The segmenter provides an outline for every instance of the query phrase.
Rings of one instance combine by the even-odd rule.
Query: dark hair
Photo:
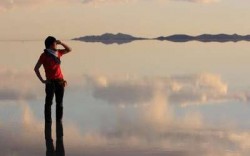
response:
[[[45,47],[48,48],[56,41],[56,38],[52,36],[48,36],[45,40]]]

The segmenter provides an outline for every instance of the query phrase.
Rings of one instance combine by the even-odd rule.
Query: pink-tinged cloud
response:
[[[27,100],[40,99],[40,98],[44,99],[45,95],[45,84],[41,83],[33,70],[27,71],[28,70],[19,71],[7,68],[0,68],[0,100]],[[68,79],[69,78],[67,78],[69,85],[70,86],[66,86],[68,91],[72,91],[77,90],[81,87],[81,82],[79,82],[79,78],[75,78],[74,76]],[[43,76],[45,75],[44,73],[43,66],[40,70],[40,71]]]
[[[218,102],[237,100],[244,102],[249,101],[250,94],[246,91],[238,91],[230,90],[230,88],[219,75],[211,73],[200,73],[202,74],[184,75],[169,77],[144,77],[119,75],[112,77],[113,76],[86,75],[82,77],[75,76],[67,77],[68,84],[67,90],[71,92],[86,90],[90,91],[93,97],[107,102],[108,103],[122,106],[125,105],[142,105],[150,101],[155,97],[159,95],[164,96],[170,104],[174,104],[182,106],[197,104],[197,105],[209,103],[220,103]],[[45,96],[45,85],[40,82],[36,76],[33,70],[29,71],[17,71],[9,69],[2,69],[0,71],[0,100],[28,100],[42,98]]]
[[[219,103],[224,101],[237,100],[244,102],[249,100],[250,94],[246,91],[238,91],[230,90],[228,84],[224,82],[220,76],[212,73],[200,73],[202,74],[184,75],[169,77],[144,77],[119,75],[112,77],[113,76],[86,75],[82,78],[77,76],[67,77],[68,84],[67,90],[71,92],[76,91],[88,90],[94,98],[102,100],[108,103],[121,106],[132,105],[136,106],[140,105],[144,105],[159,95],[164,96],[170,104],[184,106],[196,104],[197,105],[209,103]],[[0,71],[0,100],[27,100],[44,98],[45,94],[45,85],[40,82],[36,76],[33,70],[29,71],[18,71],[2,68]]]
[[[211,73],[202,73],[200,74],[189,75],[185,75],[170,77],[145,77],[147,78],[136,77],[116,76],[114,77],[90,75],[86,75],[84,79],[85,83],[89,88],[92,92],[93,97],[100,99],[112,104],[123,105],[134,105],[141,104],[145,103],[149,101],[158,94],[165,96],[168,100],[170,104],[176,104],[182,106],[193,104],[219,103],[228,100],[234,100],[249,101],[249,94],[246,92],[240,92],[230,91],[227,83],[224,82],[219,75]]]
[[[44,87],[41,85],[39,85],[39,81],[35,81],[34,73],[33,73],[26,71],[18,71],[2,68],[0,70],[0,82],[1,80],[0,87],[0,100],[21,100],[25,99],[26,100],[31,99],[35,99],[42,95],[44,91],[38,88]]]
[[[167,107],[168,103],[164,96],[158,94],[148,103],[152,103],[149,108],[141,109],[137,112],[142,114],[141,118],[136,118],[129,120],[127,115],[116,113],[113,116],[117,121],[115,125],[106,125],[107,128],[100,127],[98,130],[91,131],[91,129],[87,131],[81,131],[77,125],[68,124],[64,124],[64,143],[67,155],[111,156],[124,156],[128,155],[135,156],[151,156],[156,155],[161,156],[165,155],[176,156],[227,156],[236,155],[247,156],[250,151],[250,134],[247,130],[245,131],[230,127],[230,129],[226,127],[220,128],[207,124],[203,124],[202,117],[199,113],[195,112],[190,113],[181,118],[177,119],[175,114]],[[22,113],[17,124],[13,124],[1,121],[0,146],[1,155],[11,155],[13,154],[30,156],[37,155],[45,155],[44,122],[36,118],[28,103],[23,103],[17,106],[22,107]],[[55,130],[54,128],[52,136],[55,136]]]
[[[60,5],[58,4],[63,5],[73,3],[81,3],[81,0],[1,0],[0,3],[0,10],[6,10],[13,9],[19,7],[29,8],[30,7],[36,7],[38,6],[55,4]]]
[[[128,3],[140,1],[144,1],[142,0],[1,0],[0,3],[0,10],[5,10],[12,9],[16,7],[29,7],[43,5],[59,4],[60,5],[67,4],[67,5],[72,3],[93,4],[113,3]],[[217,0],[165,0],[168,1],[182,1],[200,3],[211,3],[219,1]],[[160,0],[158,1],[161,2]]]
[[[133,2],[142,1],[144,0],[83,0],[83,3],[93,3],[97,4],[104,3],[122,3],[120,2],[124,3],[128,3]],[[164,0],[166,1],[184,1],[188,2],[203,3],[211,3],[220,1],[218,0]],[[163,2],[165,1],[163,0],[157,0],[155,1]]]
[[[171,0],[174,1],[184,1],[188,2],[201,3],[210,3],[219,2],[219,0]]]

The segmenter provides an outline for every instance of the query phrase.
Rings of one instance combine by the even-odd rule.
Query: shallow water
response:
[[[248,155],[250,151],[250,109],[249,105],[250,75],[250,60],[250,46],[248,42],[228,43],[202,43],[198,42],[178,43],[155,41],[138,41],[121,45],[106,45],[99,43],[87,43],[76,41],[66,41],[74,51],[62,57],[62,66],[64,77],[69,82],[65,92],[64,101],[63,130],[64,134],[63,140],[65,155],[74,156],[82,155],[95,156],[105,155],[109,156],[142,155],[194,156],[205,155]],[[44,135],[44,118],[43,114],[45,93],[43,84],[37,79],[33,70],[35,64],[43,49],[43,41],[14,41],[10,42],[0,42],[0,137],[0,145],[1,155],[22,156],[45,155],[46,149]],[[55,102],[52,109],[53,115],[52,135],[54,139],[54,146],[56,146],[55,119]]]

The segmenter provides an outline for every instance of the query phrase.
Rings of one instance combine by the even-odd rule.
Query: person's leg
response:
[[[56,104],[56,155],[59,156],[65,156],[64,146],[63,143],[63,127],[62,123],[63,111],[63,101],[64,91],[64,87],[63,85],[59,83],[55,83],[55,88]]]
[[[63,115],[63,101],[64,91],[64,87],[63,85],[59,83],[55,83],[55,88],[56,104],[56,121],[60,121],[58,122],[62,121]]]
[[[50,122],[48,123],[52,122],[51,113],[51,106],[53,102],[53,98],[55,90],[54,83],[50,82],[52,83],[47,83],[45,87],[46,96],[45,101],[45,106],[44,110],[45,122]]]
[[[46,149],[46,156],[54,156],[55,149],[54,148],[52,136],[51,129],[52,122],[51,113],[51,106],[53,102],[54,90],[54,84],[52,83],[48,83],[50,84],[46,84],[45,89],[46,94],[45,101],[44,113],[45,121],[45,126],[44,133],[45,131]]]

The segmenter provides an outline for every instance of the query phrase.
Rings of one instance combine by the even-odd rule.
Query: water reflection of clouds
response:
[[[32,79],[31,80],[32,73],[27,71],[17,71],[9,69],[3,68],[1,68],[0,71],[0,81],[1,79],[0,88],[0,100],[7,100],[30,99],[35,99],[42,92],[37,89],[39,85]]]
[[[138,107],[132,107],[137,115],[132,119],[122,112],[129,110],[118,107],[117,112],[110,116],[116,120],[115,124],[102,126],[94,130],[82,131],[79,125],[72,124],[69,120],[64,125],[64,138],[66,154],[73,155],[108,155],[112,156],[119,155],[175,155],[180,156],[185,155],[216,155],[224,156],[233,155],[248,155],[250,144],[250,133],[247,131],[241,131],[236,128],[228,128],[226,123],[220,128],[205,123],[201,112],[191,112],[187,113],[182,117],[177,116],[170,106],[173,104],[178,105],[203,104],[209,102],[218,102],[226,100],[247,100],[246,92],[239,93],[229,90],[229,86],[218,75],[210,73],[167,77],[148,77],[112,76],[87,75],[75,79],[81,79],[83,82],[80,87],[72,82],[74,86],[85,90],[89,90],[92,96],[96,98],[111,104],[110,107],[116,107],[116,104],[126,106],[131,104]],[[1,72],[1,94],[6,90],[11,94],[12,91],[18,95],[13,98],[1,98],[0,100],[24,101],[18,104],[17,107],[21,107],[23,111],[20,119],[17,125],[6,123],[9,121],[0,122],[1,132],[0,151],[5,155],[17,154],[20,155],[44,155],[44,146],[43,120],[36,118],[29,104],[25,102],[31,99],[26,95],[34,94],[34,98],[39,97],[40,92],[34,91],[41,87],[37,81],[29,79],[29,73],[9,72],[5,70]],[[103,124],[110,124],[108,122]]]
[[[15,70],[8,68],[0,68],[0,82],[1,80],[0,87],[0,100],[9,100],[7,101],[16,100],[33,100],[37,99],[42,98],[45,96],[44,84],[43,84],[37,79],[33,70],[27,71],[29,70],[23,70],[21,71]],[[77,81],[73,76],[72,80],[75,82],[71,83],[70,81],[71,86],[69,88],[70,90],[73,89],[77,90],[79,87],[81,83],[79,81],[79,77]]]
[[[108,76],[102,75],[89,75],[87,74],[82,77],[80,76],[76,77],[72,76],[68,79],[70,85],[68,89],[71,91],[80,91],[81,89],[90,90],[95,98],[103,100],[113,104],[127,104],[136,105],[150,101],[158,92],[168,99],[169,103],[184,106],[191,104],[215,103],[227,100],[232,100],[249,101],[249,92],[245,91],[238,91],[230,90],[230,87],[219,75],[211,73],[201,73],[199,74],[195,74],[166,77],[141,77],[125,75]],[[29,100],[43,97],[44,93],[43,85],[36,79],[34,73],[31,71],[18,71],[1,68],[0,73],[1,80],[0,87],[0,100]]]
[[[175,104],[183,106],[194,104],[215,103],[221,102],[227,100],[232,100],[249,101],[249,95],[247,91],[240,92],[230,91],[227,83],[223,81],[219,75],[211,73],[202,73],[200,74],[184,75],[180,76],[166,77],[144,77],[146,78],[123,76],[111,76],[85,75],[84,78],[85,85],[89,87],[90,90],[92,90],[92,94],[95,98],[103,100],[113,104],[120,104],[124,105],[129,104],[135,105],[147,102],[159,94],[159,93],[166,98],[167,98],[170,104]]]
[[[127,154],[134,155],[154,155],[152,154],[162,155],[166,154],[179,156],[186,155],[225,155],[245,155],[249,152],[249,140],[250,134],[246,131],[239,131],[236,129],[220,129],[203,123],[201,114],[197,112],[192,112],[181,119],[177,119],[175,114],[168,107],[167,101],[159,96],[148,103],[152,104],[146,109],[141,109],[137,112],[140,113],[140,117],[128,120],[126,115],[121,114],[112,116],[117,120],[116,125],[108,128],[103,128],[93,131],[82,131],[78,128],[79,126],[68,123],[64,124],[64,138],[66,154],[75,155],[87,154],[90,155],[117,155],[120,151],[123,155]],[[22,114],[19,123],[21,124],[13,125],[5,123],[1,123],[1,145],[0,149],[2,154],[7,155],[15,153],[19,155],[44,155],[44,147],[43,121],[36,118],[28,103],[22,103],[17,107],[22,107]],[[118,111],[122,111],[125,109],[121,109]],[[54,132],[52,136],[56,136]]]

